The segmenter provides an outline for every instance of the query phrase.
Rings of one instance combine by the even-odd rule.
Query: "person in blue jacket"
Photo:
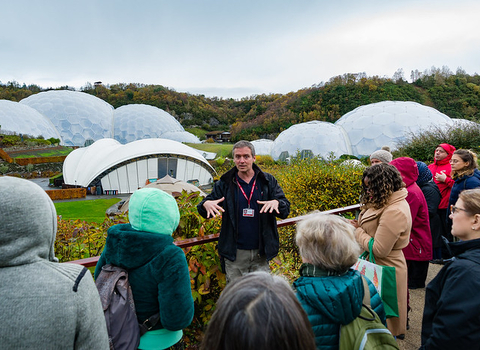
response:
[[[166,349],[182,337],[182,330],[191,324],[194,313],[194,306],[191,290],[189,271],[185,255],[181,248],[174,245],[172,234],[179,224],[180,216],[176,200],[169,194],[161,190],[153,188],[144,188],[134,192],[130,198],[129,205],[129,224],[121,224],[113,226],[109,229],[105,247],[96,266],[95,275],[96,279],[104,265],[111,264],[124,268],[128,271],[138,320],[140,324],[158,312],[160,317],[159,321],[152,330],[164,330],[156,338],[166,340],[162,343]]]
[[[447,210],[447,226],[451,229],[452,222],[449,217],[450,213],[450,207],[456,203],[460,193],[464,190],[480,187],[480,171],[478,170],[477,155],[472,151],[464,149],[459,149],[454,152],[450,161],[452,172],[452,177],[455,182],[450,193],[449,204]]]
[[[297,231],[296,240],[303,263],[300,269],[300,277],[293,284],[297,297],[307,314],[315,336],[317,349],[337,350],[339,346],[339,336],[340,326],[348,324],[354,320],[360,313],[365,292],[362,277],[359,272],[351,269],[357,260],[361,250],[355,239],[354,228],[349,222],[339,216],[316,213],[310,215],[297,224]],[[372,282],[367,279],[371,298],[371,306],[385,325],[386,318],[381,298]]]

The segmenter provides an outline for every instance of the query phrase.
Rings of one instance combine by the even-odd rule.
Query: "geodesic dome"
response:
[[[63,176],[66,184],[87,187],[95,186],[103,191],[117,191],[117,193],[131,193],[145,185],[147,180],[151,182],[168,175],[174,178],[200,186],[212,183],[215,171],[209,163],[195,149],[173,140],[154,138],[139,140],[123,145],[116,140],[109,138],[104,138],[87,147],[78,148],[69,154],[63,163]]]
[[[334,124],[328,122],[318,121],[312,121],[294,125],[281,133],[279,135],[274,142],[271,154],[274,160],[284,160],[289,157],[296,155],[297,151],[301,151],[301,156],[305,157],[318,155],[325,158],[329,156],[332,152],[334,156],[338,158],[343,154],[351,154],[351,147],[348,138],[342,129]]]
[[[348,135],[351,144],[353,155],[358,156],[367,156],[383,146],[388,146],[394,151],[398,142],[404,140],[412,133],[417,133],[432,126],[441,127],[448,127],[453,125],[452,120],[446,115],[430,107],[425,106],[415,102],[389,101],[382,102],[361,106],[346,114],[336,121],[335,125],[342,127]]]
[[[163,137],[162,134],[169,132],[184,132],[184,129],[178,121],[173,116],[159,108],[153,106],[141,104],[132,104],[119,107],[114,112],[114,139],[123,144],[142,139]]]
[[[273,140],[265,139],[256,139],[258,140],[251,141],[255,149],[256,156],[257,155],[271,155],[271,153],[274,142]]]
[[[5,132],[10,132],[20,134],[26,134],[35,137],[42,136],[46,139],[54,137],[62,140],[61,134],[59,134],[50,120],[36,110],[26,105],[11,101],[5,100],[0,100],[0,122],[1,130]]]
[[[64,145],[71,146],[85,146],[87,139],[90,142],[105,138],[111,137],[113,116],[113,107],[104,101],[96,97],[86,93],[67,90],[60,90],[43,92],[29,96],[19,102],[35,109],[49,119],[61,135]]]

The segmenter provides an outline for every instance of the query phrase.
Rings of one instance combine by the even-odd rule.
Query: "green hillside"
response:
[[[334,122],[344,114],[362,105],[386,100],[413,101],[432,107],[453,118],[463,118],[480,122],[480,78],[478,74],[469,75],[460,68],[454,73],[447,67],[433,68],[421,72],[417,70],[411,72],[409,83],[405,78],[402,69],[398,70],[392,78],[375,76],[369,77],[364,73],[353,74],[349,73],[331,78],[328,82],[322,82],[310,87],[286,94],[256,95],[239,99],[208,98],[203,95],[195,95],[181,92],[159,85],[149,85],[134,83],[93,86],[87,83],[81,90],[104,100],[117,108],[123,105],[137,103],[157,106],[173,115],[187,129],[202,137],[205,131],[218,130],[229,130],[232,134],[232,142],[241,139],[274,138],[282,131],[294,124],[314,120]],[[43,90],[36,85],[21,85],[15,82],[0,85],[0,99],[17,101]]]

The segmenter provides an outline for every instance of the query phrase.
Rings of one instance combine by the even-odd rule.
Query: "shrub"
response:
[[[327,160],[317,157],[302,160],[298,158],[293,158],[290,165],[282,168],[283,170],[276,176],[291,203],[291,211],[290,216],[294,217],[305,214],[314,210],[319,210],[321,211],[353,205],[358,203],[361,187],[361,177],[363,172],[363,168],[348,164],[344,165],[339,165],[339,161]]]
[[[30,173],[31,172],[33,171],[34,165],[30,163],[28,163],[25,167],[26,171]]]
[[[21,139],[20,136],[16,135],[4,135],[3,141],[3,145],[6,146],[14,146],[21,143]]]
[[[192,343],[199,342],[203,333],[204,329],[215,309],[216,300],[217,300],[226,283],[225,276],[221,271],[220,266],[220,259],[217,252],[217,242],[190,247],[184,249],[189,267],[192,289],[192,295],[194,299],[195,307],[195,313],[193,322],[185,331],[185,338],[188,343]],[[177,240],[182,239],[196,237],[200,237],[211,234],[219,233],[221,224],[221,217],[206,220],[198,214],[196,207],[203,198],[199,193],[187,193],[183,191],[181,196],[177,197],[177,202],[181,216],[180,223],[174,235]]]
[[[112,219],[107,217],[102,224],[90,223],[80,220],[63,220],[61,216],[58,217],[58,226],[55,244],[55,256],[62,262],[64,262],[92,257],[100,255],[104,247],[108,228],[113,225],[127,222],[126,216],[122,215]]]
[[[256,164],[259,165],[265,165],[269,166],[274,164],[275,163],[271,155],[256,155]]]
[[[2,175],[8,172],[9,171],[9,167],[7,165],[3,164],[1,165],[0,166],[0,174],[2,174]]]
[[[304,215],[315,210],[321,211],[348,206],[358,203],[361,189],[361,178],[364,168],[348,164],[340,166],[341,160],[325,159],[318,157],[303,159],[295,156],[289,166],[282,166],[276,175],[280,184],[291,204],[290,218]],[[274,267],[292,280],[296,277],[296,272],[301,263],[295,241],[295,226],[291,226],[280,229],[280,258],[284,263]],[[284,269],[282,264],[289,267]]]

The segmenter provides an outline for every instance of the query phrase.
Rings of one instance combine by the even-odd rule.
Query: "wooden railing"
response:
[[[185,248],[203,244],[217,241],[220,234],[205,235],[207,236],[197,237],[191,238],[174,242],[174,244],[181,248]],[[323,214],[333,214],[337,215],[346,213],[351,212],[355,212],[359,210],[360,206],[361,205],[357,204],[341,208],[338,208],[321,212]],[[98,256],[77,260],[72,261],[68,262],[82,265],[86,267],[93,267],[97,264],[99,257]],[[293,225],[305,218],[308,215],[303,215],[305,216],[300,216],[277,221],[277,227],[283,227]]]

